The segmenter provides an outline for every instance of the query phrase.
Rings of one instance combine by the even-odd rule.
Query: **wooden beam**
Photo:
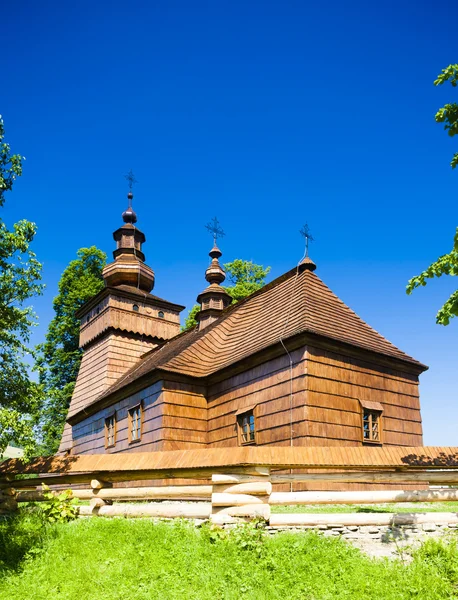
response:
[[[193,519],[207,519],[210,517],[211,509],[210,503],[180,504],[149,504],[131,505],[127,504],[117,505],[107,505],[99,507],[83,506],[79,507],[79,516],[130,517],[182,518]]]
[[[309,491],[303,492],[273,492],[270,496],[269,501],[270,505],[298,505],[321,504],[372,504],[406,502],[435,502],[458,501],[458,489],[434,489],[436,490],[408,491],[352,491],[348,492],[344,491],[318,492]]]
[[[124,501],[147,500],[179,500],[184,501],[191,500],[210,499],[212,490],[212,486],[206,486],[196,485],[194,486],[140,487],[136,488],[102,488],[94,490],[90,489],[77,489],[73,490],[73,496],[78,499],[83,500],[89,500],[96,497],[106,500]],[[40,501],[44,499],[41,490],[36,490],[32,491],[19,491],[17,495],[18,502],[23,502]]]
[[[458,471],[433,471],[403,471],[399,472],[391,471],[372,471],[344,472],[338,473],[334,472],[322,473],[286,474],[272,474],[271,479],[272,483],[317,482],[323,481],[341,483],[379,483],[384,482],[391,483],[424,482],[433,485],[451,485],[458,484]]]

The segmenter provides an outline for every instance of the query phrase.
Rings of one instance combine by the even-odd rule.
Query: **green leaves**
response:
[[[3,206],[5,200],[4,197],[4,193],[12,189],[15,179],[22,175],[22,162],[24,158],[18,154],[11,155],[10,150],[10,146],[4,140],[4,122],[0,114],[0,206]]]
[[[58,448],[81,360],[82,353],[79,347],[79,335],[80,323],[74,314],[82,305],[98,293],[104,286],[102,271],[106,263],[106,254],[94,246],[87,248],[82,248],[77,251],[77,258],[69,263],[63,273],[58,285],[58,293],[53,302],[55,316],[49,325],[44,344],[37,346],[38,357],[36,365],[42,390],[46,397],[41,418],[41,430],[43,441],[42,453],[55,453]]]
[[[71,521],[77,518],[78,514],[78,507],[74,505],[73,491],[69,489],[59,493],[51,491],[49,487],[42,483],[42,487],[43,495],[46,501],[41,504],[41,512],[45,520],[50,523],[63,523]]]
[[[407,294],[411,294],[414,289],[427,284],[427,280],[444,275],[449,275],[454,276],[458,275],[458,227],[455,234],[453,248],[451,252],[440,257],[419,275],[409,280],[406,290]],[[452,137],[458,134],[458,103],[446,104],[436,112],[435,119],[437,123],[444,123],[444,128],[450,137]],[[451,295],[438,312],[436,316],[436,324],[448,325],[451,318],[458,316],[458,290]],[[448,81],[453,87],[457,87],[458,83],[458,64],[452,64],[442,71],[434,82],[436,86],[441,85]],[[458,152],[452,156],[451,166],[454,170],[458,164]]]
[[[31,307],[26,304],[29,299],[42,293],[43,287],[41,283],[41,265],[30,248],[36,232],[36,224],[23,220],[16,223],[10,231],[0,218],[0,455],[10,441],[14,441],[24,447],[27,456],[32,454],[34,447],[34,425],[42,399],[39,386],[29,378],[29,362],[34,353],[26,347],[30,337],[31,328],[36,325],[36,317]],[[4,193],[11,190],[15,179],[22,174],[22,156],[10,154],[10,146],[4,142],[4,126],[0,116],[0,207],[5,203]]]
[[[407,286],[406,291],[409,296],[417,287],[426,286],[427,280],[439,277],[443,275],[458,276],[458,226],[455,235],[453,248],[451,252],[440,257],[425,270],[421,274],[410,279]],[[443,325],[448,325],[451,318],[458,316],[458,289],[449,298],[438,312],[436,316],[436,323]]]
[[[246,261],[237,259],[232,262],[224,264],[224,268],[227,274],[227,279],[234,285],[223,288],[232,296],[234,303],[253,293],[265,285],[265,279],[270,271],[270,267],[265,268],[261,265],[257,265],[251,261]]]
[[[438,110],[435,116],[436,123],[444,123],[444,128],[450,137],[452,137],[458,134],[458,104],[456,103],[447,104]],[[442,72],[434,82],[436,86],[441,85],[446,82],[449,81],[453,87],[457,87],[458,83],[458,64],[453,64],[442,70]],[[455,153],[451,162],[451,167],[455,169],[458,164],[458,153]]]

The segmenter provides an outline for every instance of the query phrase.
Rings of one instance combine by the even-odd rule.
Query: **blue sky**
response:
[[[2,89],[0,107],[11,149],[26,156],[24,174],[8,197],[2,216],[9,225],[22,217],[36,222],[39,229],[33,248],[44,265],[45,295],[33,303],[41,319],[33,340],[42,341],[49,320],[60,274],[79,248],[94,244],[109,253],[113,250],[112,231],[119,226],[127,191],[124,175],[132,167],[137,178],[134,205],[147,240],[144,248],[148,262],[156,272],[155,294],[190,307],[205,284],[204,273],[211,241],[203,225],[216,214],[227,233],[221,243],[224,261],[243,257],[272,267],[272,278],[293,267],[303,254],[303,241],[297,231],[307,220],[316,240],[311,249],[321,279],[368,323],[409,354],[431,367],[420,379],[425,442],[430,445],[458,445],[458,407],[456,387],[458,321],[445,328],[435,324],[435,313],[454,288],[454,280],[440,279],[407,298],[405,283],[441,254],[449,251],[458,221],[458,174],[448,166],[456,145],[433,119],[437,108],[458,98],[451,86],[435,88],[432,82],[443,67],[456,61],[457,3],[447,0],[439,8],[431,2],[302,1],[132,2],[24,2],[2,6]]]

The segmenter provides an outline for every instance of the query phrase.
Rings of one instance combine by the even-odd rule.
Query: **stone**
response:
[[[359,529],[359,527],[357,526],[347,526],[347,530],[353,532],[358,531]]]
[[[427,523],[423,524],[423,531],[428,532],[435,532],[437,529],[436,525],[433,523]]]
[[[370,527],[368,533],[371,534],[378,534],[380,533],[380,529],[377,527]]]

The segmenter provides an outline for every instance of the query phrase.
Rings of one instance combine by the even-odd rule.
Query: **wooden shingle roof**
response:
[[[368,325],[327,287],[315,273],[309,270],[298,271],[293,269],[250,296],[225,310],[220,318],[202,331],[195,329],[181,334],[143,356],[140,361],[94,402],[107,397],[141,377],[158,369],[200,378],[211,375],[268,347],[301,333],[310,333],[412,364],[424,370],[425,366],[403,352]]]

